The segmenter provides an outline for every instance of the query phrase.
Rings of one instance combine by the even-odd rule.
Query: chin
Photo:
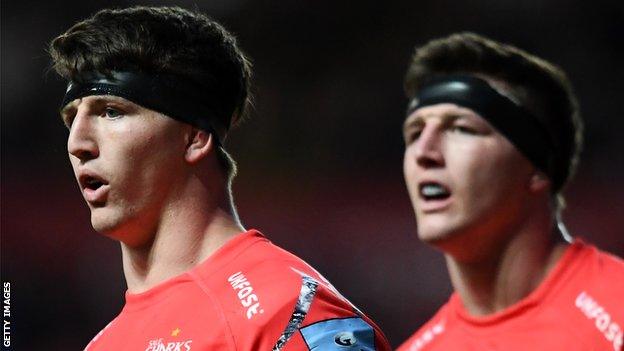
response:
[[[142,229],[148,228],[134,217],[108,209],[104,211],[99,212],[93,211],[91,217],[91,224],[95,231],[113,240],[123,243],[128,246],[133,247],[139,247],[144,245],[154,238],[149,235],[151,231]]]
[[[417,216],[417,224],[418,236],[421,241],[428,243],[447,239],[452,236],[455,231],[450,218],[447,216],[442,216],[438,214],[434,214],[432,215],[424,215],[419,218]]]
[[[140,245],[133,241],[129,235],[131,232],[128,228],[117,221],[111,220],[107,221],[103,220],[96,221],[92,219],[92,226],[96,232],[108,238],[121,243],[124,243],[129,246],[136,246]]]
[[[481,259],[490,253],[490,245],[487,243],[492,239],[484,234],[483,229],[473,225],[467,225],[470,223],[456,223],[456,226],[451,223],[445,223],[448,225],[435,227],[427,225],[418,228],[418,235],[420,240],[430,246],[440,251],[446,256],[450,256],[459,261],[466,262],[474,262]]]
[[[418,233],[419,240],[431,246],[440,247],[452,240],[454,236],[453,233],[443,232],[445,231],[439,231],[423,230],[419,228]]]
[[[110,210],[102,208],[103,209],[92,209],[91,216],[91,224],[94,230],[99,233],[108,236],[112,238],[116,237],[115,233],[119,232],[122,223],[121,219],[110,212]]]
[[[118,231],[116,226],[103,223],[99,222],[98,223],[92,222],[92,226],[94,230],[100,234],[101,234],[115,240],[119,240],[118,235]]]
[[[466,227],[461,225],[461,223],[454,223],[448,218],[426,218],[417,222],[418,239],[429,245],[437,248],[445,252],[452,251],[454,246],[462,246],[466,235]]]

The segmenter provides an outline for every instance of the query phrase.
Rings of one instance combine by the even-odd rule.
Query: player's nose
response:
[[[90,159],[97,158],[99,155],[99,150],[97,142],[95,127],[93,118],[87,114],[79,110],[73,120],[67,142],[68,153],[84,162]]]
[[[414,146],[414,161],[420,166],[424,168],[437,167],[444,165],[444,159],[442,149],[443,134],[434,126],[427,126],[422,131]]]

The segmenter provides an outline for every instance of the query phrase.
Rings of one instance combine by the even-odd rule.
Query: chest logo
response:
[[[624,332],[618,323],[614,321],[612,315],[595,299],[583,290],[577,297],[575,301],[576,306],[589,320],[593,320],[595,326],[599,332],[601,332],[607,341],[612,344],[614,350],[620,350],[624,343]]]
[[[258,297],[254,292],[254,289],[250,283],[242,272],[238,272],[231,275],[228,279],[228,281],[236,293],[239,300],[241,304],[246,310],[246,315],[247,319],[252,319],[255,315],[263,313],[264,311],[261,307]]]

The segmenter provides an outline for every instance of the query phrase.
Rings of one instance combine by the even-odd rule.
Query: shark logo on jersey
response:
[[[158,339],[150,340],[147,347],[144,351],[191,351],[191,346],[192,340],[179,341],[165,342],[162,337]]]
[[[360,317],[350,317],[346,318],[326,320],[315,323],[300,329],[301,334],[307,345],[309,350],[340,351],[356,350],[359,351],[375,351],[374,334],[373,328]]]

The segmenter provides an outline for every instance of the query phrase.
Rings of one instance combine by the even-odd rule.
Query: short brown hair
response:
[[[507,93],[536,117],[551,137],[555,147],[553,184],[552,189],[553,193],[560,193],[576,169],[582,144],[582,121],[577,101],[570,82],[565,73],[555,65],[513,46],[497,42],[474,33],[464,32],[431,41],[415,50],[405,78],[405,91],[409,98],[414,97],[422,86],[432,79],[447,75],[458,74],[480,75],[506,83]]]

